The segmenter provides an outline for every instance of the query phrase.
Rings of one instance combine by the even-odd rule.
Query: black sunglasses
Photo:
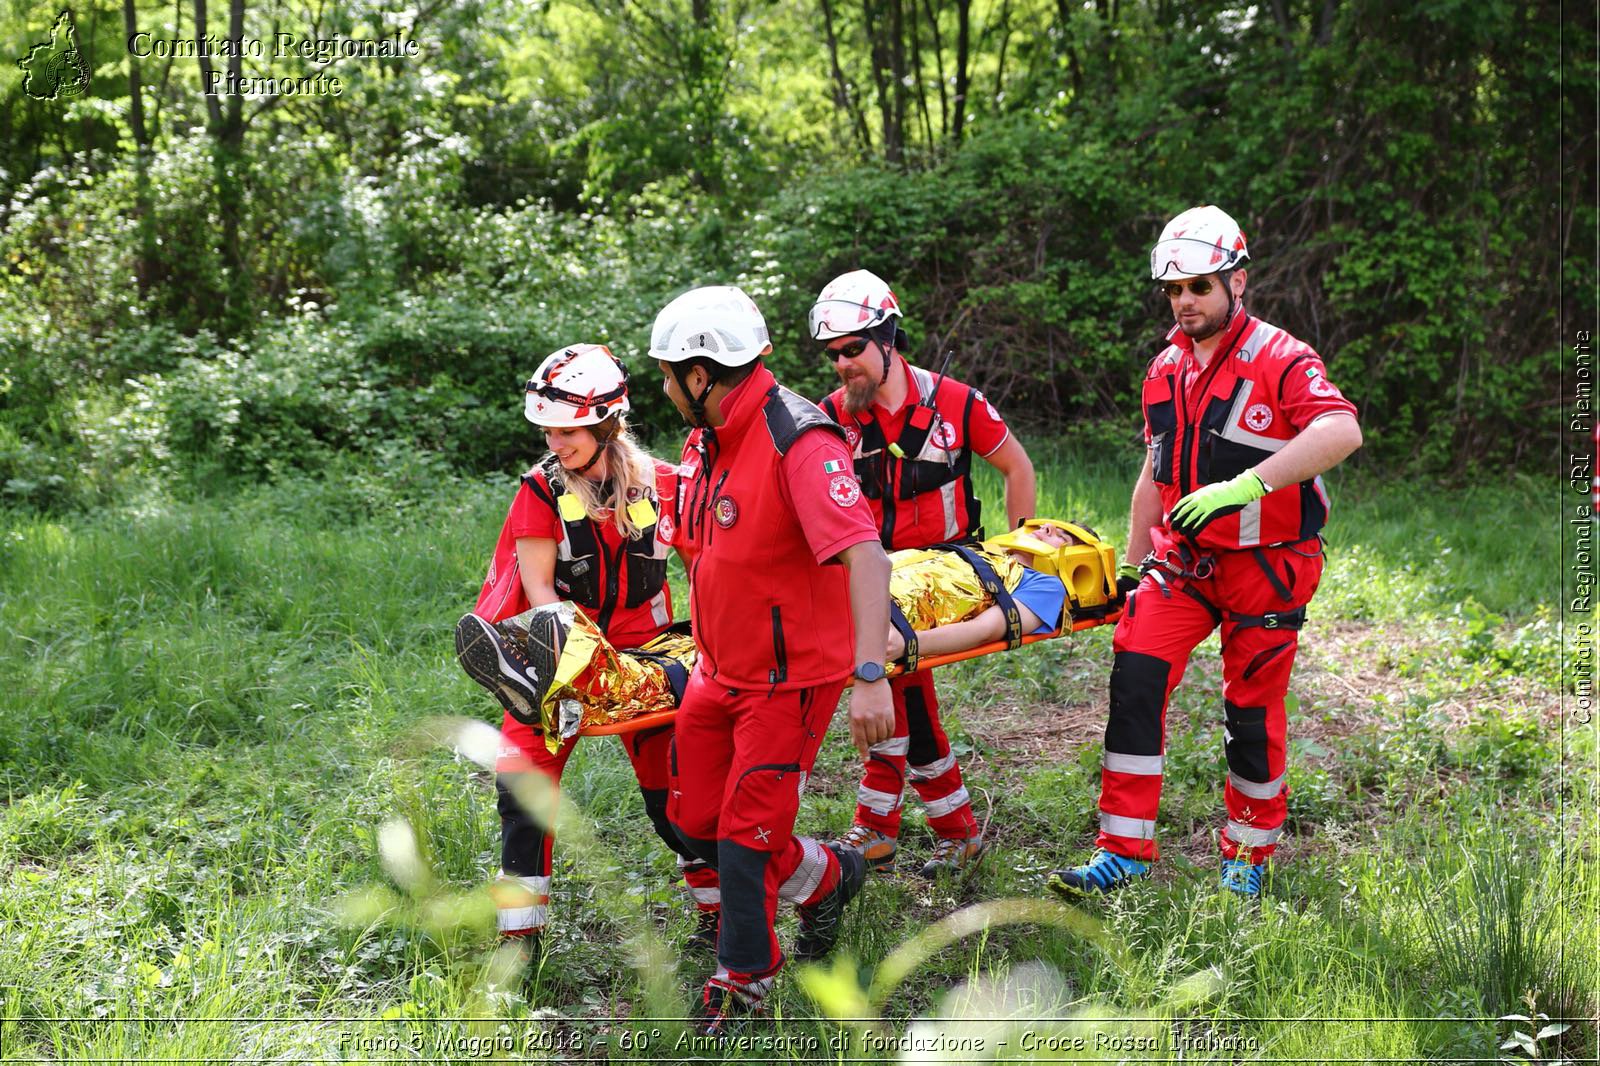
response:
[[[1169,299],[1176,299],[1181,296],[1186,286],[1195,296],[1205,296],[1211,292],[1216,284],[1209,278],[1203,277],[1189,280],[1188,282],[1171,281],[1162,283],[1159,287],[1161,292]]]
[[[831,362],[841,357],[851,359],[858,357],[863,353],[870,341],[866,339],[857,338],[849,343],[836,348],[832,347],[823,347],[822,354],[824,359]]]

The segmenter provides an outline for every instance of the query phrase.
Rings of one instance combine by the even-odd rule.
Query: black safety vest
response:
[[[523,480],[541,501],[551,508],[561,525],[553,583],[562,596],[587,610],[601,630],[606,632],[619,602],[629,610],[644,605],[659,593],[666,583],[667,549],[657,544],[655,521],[642,529],[635,538],[620,541],[609,554],[595,521],[586,516],[570,520],[562,518],[558,500],[566,491],[560,464],[552,456]],[[653,487],[645,493],[659,514],[660,502]],[[626,595],[622,593],[622,576],[626,575]]]

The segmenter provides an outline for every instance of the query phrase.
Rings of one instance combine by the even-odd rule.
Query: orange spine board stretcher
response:
[[[638,716],[622,722],[595,726],[583,725],[578,732],[580,736],[623,735],[642,730],[671,724],[675,718],[676,709]],[[987,643],[961,652],[922,657],[918,672],[998,652],[1008,650],[1004,640]],[[1117,622],[1123,612],[1117,610],[1108,613],[1105,617],[1075,620],[1069,628],[1059,629],[1050,633],[1023,636],[1022,645],[1060,638],[1066,633],[1077,632]],[[899,663],[889,667],[888,676],[893,677],[905,672]],[[846,687],[853,683],[853,678],[846,682]]]

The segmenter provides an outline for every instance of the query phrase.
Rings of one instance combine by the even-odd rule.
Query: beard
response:
[[[1213,314],[1203,314],[1199,321],[1186,325],[1180,318],[1179,327],[1192,341],[1199,342],[1208,339],[1223,329],[1228,320],[1232,305],[1231,300],[1229,306]]]
[[[872,406],[879,385],[869,375],[864,373],[848,377],[843,383],[845,394],[845,409],[852,414],[857,415],[867,412]]]

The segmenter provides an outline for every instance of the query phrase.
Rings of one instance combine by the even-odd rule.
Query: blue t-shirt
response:
[[[1022,581],[1012,593],[1014,600],[1026,607],[1041,619],[1041,626],[1028,635],[1048,633],[1059,627],[1065,596],[1064,584],[1059,578],[1028,568],[1023,568]]]

